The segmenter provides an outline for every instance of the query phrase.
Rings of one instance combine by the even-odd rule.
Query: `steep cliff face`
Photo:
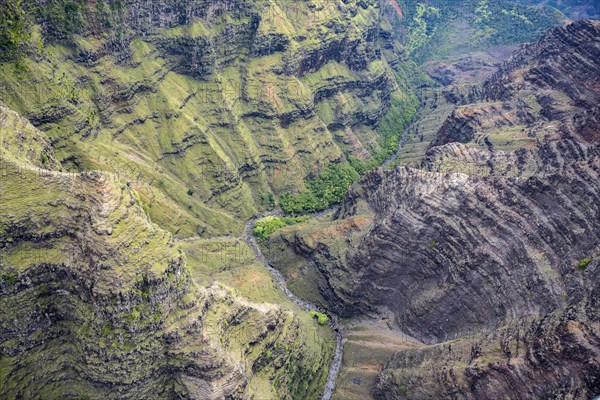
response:
[[[391,314],[397,327],[422,342],[425,346],[396,353],[381,374],[372,394],[378,398],[532,399],[545,398],[589,398],[600,392],[597,325],[600,321],[596,307],[600,245],[600,131],[594,123],[597,115],[600,32],[598,22],[582,21],[552,31],[541,41],[518,52],[496,75],[470,94],[473,104],[460,105],[446,122],[419,168],[396,167],[392,170],[379,169],[366,174],[348,193],[334,218],[309,229],[289,227],[273,237],[268,245],[272,261],[285,272],[291,285],[302,291],[302,280],[315,275],[320,289],[306,294],[344,316]],[[528,141],[507,140],[507,127],[516,127],[515,119],[526,127]],[[522,103],[533,94],[535,106]],[[521,104],[522,116],[513,105]],[[566,79],[575,89],[562,84]]]
[[[442,127],[433,145],[439,145],[452,142],[484,142],[489,146],[496,146],[500,149],[512,149],[526,145],[532,146],[550,136],[555,138],[578,135],[580,139],[588,142],[594,140],[593,121],[598,118],[598,104],[600,97],[598,85],[600,50],[600,24],[596,21],[584,20],[551,31],[538,42],[523,47],[501,66],[498,71],[482,84],[468,90],[464,95],[451,90],[447,96],[464,105],[457,107]],[[586,129],[583,125],[591,127]]]
[[[583,146],[575,142],[557,142],[530,153],[519,154],[499,162],[467,148],[454,149],[462,158],[447,157],[444,168],[452,171],[452,162],[471,164],[471,176],[449,172],[441,173],[407,169],[369,174],[361,181],[360,194],[352,190],[338,215],[342,218],[354,215],[358,201],[365,201],[376,216],[369,232],[355,250],[346,255],[348,264],[354,266],[352,293],[362,293],[357,297],[373,305],[381,304],[392,309],[409,332],[427,341],[440,341],[474,325],[491,326],[524,310],[538,308],[542,314],[556,308],[568,285],[559,277],[577,275],[574,266],[581,257],[596,252],[597,206],[598,148]]]
[[[45,135],[16,113],[2,106],[0,110],[0,202],[2,206],[0,218],[0,366],[3,375],[0,391],[2,398],[191,398],[196,399],[319,396],[333,349],[325,332],[318,332],[308,318],[301,318],[285,304],[253,303],[224,286],[197,287],[192,283],[183,252],[170,233],[151,223],[137,193],[124,180],[105,172],[70,173],[61,171]]]
[[[22,5],[32,20],[26,49],[18,63],[1,63],[0,97],[4,103],[27,117],[50,137],[59,160],[71,171],[101,169],[110,171],[134,182],[154,221],[178,236],[240,233],[241,221],[271,206],[273,195],[303,189],[304,179],[332,161],[345,161],[351,156],[366,162],[384,150],[385,135],[376,128],[392,102],[408,106],[415,101],[408,86],[398,89],[394,73],[381,56],[380,45],[391,39],[380,36],[380,5],[379,1],[314,2],[180,1],[90,1],[86,2],[42,1]],[[403,121],[392,107],[392,120],[400,133]]]
[[[379,376],[378,381],[372,393],[376,399],[395,399],[399,398],[422,399],[437,397],[456,399],[494,399],[500,397],[508,399],[588,399],[598,395],[598,337],[597,332],[598,316],[597,311],[589,308],[598,301],[591,284],[585,286],[583,303],[545,316],[541,319],[525,318],[491,332],[479,331],[470,336],[423,348],[394,354],[386,368]],[[592,272],[591,280],[597,279],[598,275]]]

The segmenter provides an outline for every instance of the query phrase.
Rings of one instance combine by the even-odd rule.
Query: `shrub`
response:
[[[329,319],[329,318],[326,314],[319,312],[315,310],[311,310],[309,313],[311,317],[316,318],[319,325],[324,325],[328,323]]]
[[[17,274],[13,273],[9,273],[2,275],[2,279],[7,283],[10,284],[14,283],[18,281],[18,277]]]
[[[259,194],[259,200],[260,204],[265,206],[268,207],[266,208],[272,210],[275,206],[275,199],[272,193],[263,193]]]
[[[141,315],[140,311],[136,308],[134,308],[131,312],[127,319],[128,319],[128,322],[133,323],[140,321]]]
[[[592,260],[588,257],[586,257],[578,262],[577,266],[577,270],[578,269],[582,271],[586,269]]]
[[[316,177],[308,180],[306,184],[308,190],[297,195],[293,195],[289,193],[282,193],[280,200],[281,207],[287,214],[294,214],[315,212],[324,210],[340,202],[350,186],[358,179],[359,175],[354,168],[348,164],[331,164],[322,170],[320,174]]]
[[[102,325],[101,330],[101,335],[105,337],[109,336],[112,332],[112,327],[110,323],[108,322],[106,322]]]

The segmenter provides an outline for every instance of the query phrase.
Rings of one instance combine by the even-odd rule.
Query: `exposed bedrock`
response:
[[[432,146],[458,141],[463,143],[476,140],[478,136],[487,137],[491,147],[495,134],[513,130],[520,130],[522,134],[538,142],[547,140],[546,136],[556,138],[580,135],[580,139],[590,142],[595,122],[598,118],[598,104],[600,100],[600,21],[583,20],[550,31],[538,42],[526,45],[517,51],[486,81],[466,91],[450,89],[446,95],[459,104],[441,128]]]

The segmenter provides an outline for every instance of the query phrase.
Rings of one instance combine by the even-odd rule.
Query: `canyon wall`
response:
[[[273,236],[265,246],[274,264],[284,272],[290,285],[302,293],[303,279],[313,279],[319,288],[305,294],[342,316],[389,315],[395,327],[422,343],[419,348],[396,353],[388,362],[372,392],[376,398],[451,398],[460,399],[589,398],[600,392],[598,378],[600,370],[597,301],[600,213],[600,131],[595,123],[599,99],[600,25],[597,21],[581,21],[550,31],[539,43],[523,47],[482,85],[459,96],[448,91],[459,103],[437,135],[419,168],[399,167],[370,171],[350,190],[332,220],[308,227],[288,228]]]

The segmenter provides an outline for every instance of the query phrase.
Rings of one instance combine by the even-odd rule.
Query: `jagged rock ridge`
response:
[[[391,313],[398,327],[421,341],[426,346],[396,353],[382,372],[372,394],[377,398],[528,399],[587,399],[600,393],[600,377],[598,295],[600,244],[600,131],[596,125],[599,83],[600,22],[580,21],[548,33],[539,43],[522,48],[500,71],[466,96],[442,128],[419,169],[397,167],[392,170],[379,169],[366,174],[348,193],[333,220],[316,229],[288,228],[269,242],[272,260],[285,271],[286,263],[299,266],[288,278],[292,287],[297,276],[316,275],[320,291],[309,295],[344,316]]]

